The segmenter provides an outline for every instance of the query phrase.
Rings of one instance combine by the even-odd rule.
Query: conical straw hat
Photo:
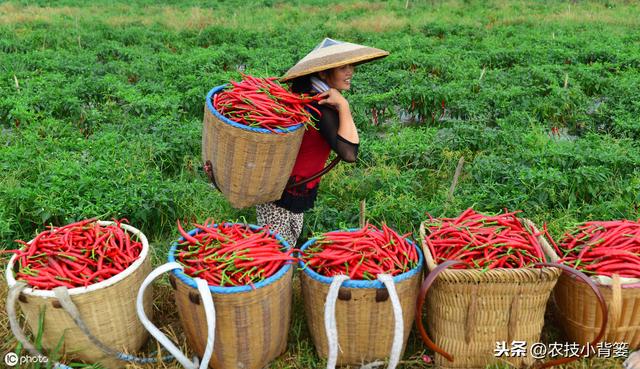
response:
[[[351,43],[334,40],[326,37],[322,42],[315,47],[312,51],[291,68],[287,72],[280,80],[284,82],[295,78],[321,71],[350,64],[359,64],[381,58],[389,55],[389,52],[379,49]]]

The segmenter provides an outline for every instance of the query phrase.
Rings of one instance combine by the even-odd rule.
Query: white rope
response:
[[[325,329],[328,341],[328,350],[327,369],[334,369],[336,365],[338,353],[338,339],[335,309],[339,290],[343,282],[349,279],[349,277],[345,275],[337,275],[339,276],[334,276],[327,295],[325,305],[324,313]]]
[[[213,300],[207,281],[199,278],[194,278],[199,292],[202,298],[202,302],[204,307],[207,324],[207,341],[205,350],[200,365],[200,369],[206,369],[213,353],[214,345],[216,321],[216,314]]]
[[[136,303],[136,308],[138,316],[142,324],[157,341],[164,347],[187,369],[197,369],[197,364],[189,360],[172,341],[155,326],[148,318],[144,310],[143,298],[146,289],[153,281],[164,273],[176,269],[183,270],[183,266],[176,262],[172,262],[159,266],[146,277],[141,286],[138,293]]]
[[[388,369],[395,369],[398,364],[399,363],[402,349],[404,334],[404,329],[402,309],[392,276],[388,274],[379,274],[378,278],[386,287],[389,292],[389,297],[390,297],[393,309],[395,324],[394,331],[394,335],[390,357],[389,362]]]
[[[636,352],[631,353],[627,359],[624,363],[624,368],[627,369],[640,369],[640,351],[636,351]]]
[[[21,291],[27,287],[27,284],[23,281],[18,281],[9,290],[6,301],[6,309],[9,320],[11,330],[16,338],[29,353],[33,356],[46,358],[27,338],[19,324],[17,316],[16,304]],[[69,367],[62,363],[56,361],[54,364],[54,369],[72,369]]]

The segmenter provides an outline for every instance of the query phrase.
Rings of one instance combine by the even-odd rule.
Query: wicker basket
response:
[[[603,322],[603,310],[597,306],[595,298],[588,285],[573,276],[563,272],[553,293],[558,319],[568,338],[583,345],[592,340],[598,333]],[[614,275],[612,284],[603,284],[596,280],[592,279],[604,297],[608,308],[607,328],[603,341],[612,342],[628,343],[631,350],[640,348],[640,283],[628,284],[621,284],[619,276]],[[557,261],[558,257],[552,247],[546,247],[545,252],[551,260]]]
[[[202,142],[202,159],[206,168],[210,162],[211,178],[233,207],[242,208],[276,200],[281,197],[293,168],[305,129],[302,124],[284,130],[275,130],[283,134],[275,134],[267,129],[250,127],[234,122],[223,116],[213,107],[212,97],[224,89],[224,85],[213,88],[207,95],[204,111]]]
[[[339,291],[335,312],[339,349],[337,359],[337,365],[358,365],[384,359],[389,356],[392,347],[395,320],[388,292],[380,281],[363,281],[349,280],[343,283]],[[311,336],[319,356],[327,359],[329,352],[324,315],[324,306],[333,278],[323,277],[309,268],[304,268],[304,272],[300,274],[305,312]],[[415,304],[418,294],[422,271],[423,257],[417,246],[419,257],[419,265],[410,271],[393,278],[402,309],[403,335],[401,354],[404,352],[415,314]],[[300,250],[304,250],[317,240],[311,238]]]
[[[261,369],[286,350],[287,341],[291,317],[293,267],[287,263],[277,273],[254,286],[224,287],[209,286],[215,306],[216,323],[214,352],[208,367],[216,369],[236,368],[251,369]],[[170,281],[175,290],[175,298],[180,320],[189,345],[200,358],[204,355],[206,343],[206,316],[193,279],[175,268],[170,275]],[[169,252],[169,262],[174,262],[178,244],[174,243]],[[288,248],[289,246],[284,239],[275,235]],[[193,236],[197,229],[190,232]],[[252,229],[260,228],[252,225]]]
[[[122,223],[121,228],[138,237],[143,246],[140,257],[124,271],[104,281],[85,287],[74,288],[68,290],[71,299],[78,309],[81,317],[93,335],[112,349],[130,353],[138,351],[147,339],[148,333],[138,321],[135,304],[137,291],[145,277],[151,270],[151,264],[148,241],[143,233],[131,226]],[[125,362],[107,355],[92,343],[69,316],[65,310],[61,308],[53,291],[26,288],[20,296],[20,307],[32,332],[38,332],[38,325],[40,310],[45,310],[42,332],[42,347],[49,351],[55,348],[64,334],[63,349],[67,356],[93,363],[99,363],[108,368],[121,368]],[[13,273],[16,258],[15,254],[11,259],[6,270],[6,278],[9,288],[16,283]],[[152,291],[148,290],[144,297],[144,305],[150,310],[152,303]],[[109,221],[99,221],[99,225],[106,226],[114,223]]]
[[[485,271],[463,269],[444,270],[438,275],[431,275],[433,285],[426,295],[427,305],[427,321],[431,336],[436,346],[453,357],[453,361],[449,361],[443,354],[434,356],[436,365],[442,368],[484,368],[490,364],[505,360],[518,367],[533,364],[534,360],[531,356],[503,358],[495,357],[496,342],[504,341],[509,345],[514,341],[523,341],[529,344],[539,342],[544,322],[544,315],[548,299],[561,273],[561,269],[545,267],[545,268],[497,269]],[[429,271],[434,271],[437,266],[424,240],[425,234],[425,227],[423,222],[420,226],[423,249]],[[430,286],[426,285],[421,292],[417,314],[419,329],[424,332],[421,320],[423,295]],[[546,243],[543,237],[538,237],[540,243]]]

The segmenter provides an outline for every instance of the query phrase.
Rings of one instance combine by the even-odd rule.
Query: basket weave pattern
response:
[[[339,348],[337,361],[337,365],[357,365],[383,359],[389,356],[392,346],[394,327],[394,317],[390,299],[376,303],[376,288],[349,288],[341,287],[341,290],[348,290],[352,297],[347,301],[338,299],[336,305],[336,322]],[[324,323],[324,305],[330,286],[310,277],[304,272],[300,276],[306,316],[311,336],[319,356],[325,359],[328,355],[328,349],[327,338]],[[421,272],[396,284],[396,288],[402,308],[404,328],[403,347],[402,352],[404,352],[415,314],[415,304],[419,290]]]
[[[212,293],[216,311],[216,330],[213,355],[209,364],[209,368],[220,369],[234,368],[251,369],[261,369],[271,361],[280,355],[286,348],[291,316],[292,296],[292,282],[293,268],[290,268],[281,278],[266,286],[247,292],[227,294]],[[206,320],[204,308],[201,303],[195,304],[189,296],[198,293],[195,289],[176,278],[175,298],[181,323],[190,347],[201,357],[205,351],[206,341]]]
[[[570,276],[563,274],[560,278],[554,293],[554,298],[558,308],[558,315],[560,323],[569,339],[584,345],[596,336],[602,323],[602,312],[598,306],[592,293],[586,284]],[[619,286],[598,284],[598,287],[604,296],[609,308],[609,316],[606,333],[603,341],[612,343],[617,342],[629,343],[631,350],[640,348],[640,287],[632,288],[623,288]]]
[[[444,368],[483,368],[488,364],[500,360],[494,356],[497,341],[505,341],[509,346],[512,341],[538,342],[544,325],[544,313],[548,299],[561,271],[554,268],[542,269],[498,270],[488,271],[484,274],[475,270],[448,270],[440,274],[430,290],[426,299],[428,328],[435,343],[454,356],[454,363],[450,362],[440,355],[436,355],[436,364]],[[534,360],[530,357],[523,358],[507,358],[513,365],[519,366],[523,364],[530,365]]]
[[[137,316],[135,303],[138,291],[142,282],[151,271],[151,261],[149,253],[146,259],[131,275],[112,285],[86,293],[71,295],[72,301],[78,308],[81,317],[87,325],[92,334],[108,346],[122,352],[132,353],[140,349],[147,339],[149,333],[141,324]],[[58,298],[35,296],[25,293],[27,302],[20,301],[20,307],[32,332],[37,332],[40,309],[45,308],[42,344],[49,351],[56,347],[64,333],[64,350],[69,356],[94,363],[98,362],[108,368],[119,368],[123,366],[124,362],[106,355],[98,348],[94,346],[63,309],[54,307],[53,303]],[[144,297],[145,311],[152,312],[152,289],[148,289]]]
[[[202,139],[202,162],[211,161],[217,185],[234,208],[242,208],[280,199],[293,168],[302,140],[305,129],[301,128],[284,134],[262,133],[235,127],[222,121],[211,112],[209,106],[205,103]]]
[[[528,353],[523,357],[505,357],[499,358],[495,356],[496,342],[505,341],[509,347],[513,341],[524,341],[528,344],[539,342],[544,322],[544,315],[549,297],[561,274],[560,268],[539,268],[497,269],[484,271],[472,269],[444,270],[433,283],[426,296],[427,328],[434,343],[453,356],[453,363],[440,355],[435,355],[435,364],[442,368],[484,368],[490,364],[502,361],[507,361],[517,367],[533,364],[534,360]],[[426,263],[430,271],[436,268],[435,260],[422,237],[422,242]],[[545,239],[539,235],[538,240],[544,249],[548,245]],[[522,220],[534,228],[536,226],[528,220]],[[420,229],[424,233],[424,223]]]

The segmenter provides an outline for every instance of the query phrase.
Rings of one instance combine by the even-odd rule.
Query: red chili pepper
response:
[[[456,218],[434,218],[430,216],[430,220],[427,224],[428,232],[425,242],[436,262],[441,263],[447,260],[459,260],[465,262],[454,267],[459,268],[473,267],[483,269],[524,267],[543,260],[543,253],[536,237],[541,234],[535,234],[520,222],[516,215],[519,211],[505,213],[493,216],[489,216],[475,212],[472,208],[468,208]]]
[[[116,221],[115,225],[104,227],[97,224],[94,219],[89,219],[59,227],[50,227],[37,235],[30,244],[19,240],[15,241],[25,247],[19,250],[12,250],[18,257],[19,263],[16,278],[23,279],[36,288],[50,289],[59,286],[75,287],[86,286],[95,282],[90,276],[94,274],[100,276],[100,280],[111,277],[127,267],[138,258],[142,249],[141,243],[137,241],[131,242],[128,234],[120,228],[121,221]],[[131,253],[127,254],[126,247],[130,247]],[[125,239],[129,239],[129,246],[126,245]],[[104,256],[109,255],[112,260]]]
[[[347,274],[353,279],[375,279],[379,273],[389,273],[395,276],[416,267],[418,259],[415,247],[383,223],[382,230],[368,223],[366,226],[353,232],[347,231],[339,231],[329,232],[319,236],[317,241],[303,252],[302,259],[308,267],[325,276],[332,276],[342,274]]]
[[[582,223],[566,233],[557,250],[561,257],[560,262],[569,265],[590,275],[598,275],[611,276],[615,273],[622,277],[640,278],[640,222],[625,220],[615,220],[613,221],[594,221]]]

